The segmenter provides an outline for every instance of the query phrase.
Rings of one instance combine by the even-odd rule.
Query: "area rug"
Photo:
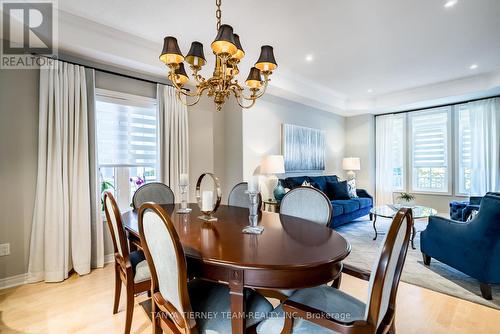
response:
[[[493,300],[489,301],[482,298],[479,287],[479,282],[456,270],[432,258],[430,267],[424,266],[420,248],[420,231],[424,230],[427,224],[427,219],[420,219],[415,222],[417,233],[415,240],[415,250],[409,248],[401,279],[405,282],[480,304],[500,310],[500,285],[493,285],[492,290]],[[352,248],[350,255],[346,258],[345,262],[356,267],[367,270],[371,270],[373,264],[377,257],[380,244],[386,235],[379,234],[386,232],[390,226],[391,220],[379,217],[377,219],[377,229],[379,233],[377,240],[373,241],[374,233],[372,222],[368,220],[358,220],[334,229],[345,237],[350,243]]]

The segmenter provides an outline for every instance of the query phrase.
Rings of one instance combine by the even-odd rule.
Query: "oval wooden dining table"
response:
[[[177,214],[178,205],[162,205],[170,216],[182,243],[186,257],[189,276],[227,283],[230,290],[232,332],[239,334],[245,332],[244,302],[243,293],[244,288],[278,289],[296,289],[320,285],[333,280],[341,272],[343,259],[350,253],[350,245],[340,234],[325,226],[294,217],[268,212],[259,212],[259,224],[265,228],[261,235],[244,234],[241,229],[248,224],[249,209],[244,208],[221,205],[215,215],[218,221],[208,222],[199,219],[201,212],[196,204],[188,204],[192,211],[188,214]],[[138,227],[137,210],[122,213],[122,220],[131,244],[140,245]]]

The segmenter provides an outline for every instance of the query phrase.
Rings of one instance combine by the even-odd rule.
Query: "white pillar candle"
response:
[[[202,194],[202,211],[212,211],[213,209],[213,192],[211,191],[203,191]]]
[[[188,179],[188,174],[186,173],[182,173],[180,174],[179,185],[182,186],[187,186],[189,182]]]
[[[248,191],[251,192],[256,193],[260,191],[259,182],[259,176],[253,176],[249,179],[248,184]]]

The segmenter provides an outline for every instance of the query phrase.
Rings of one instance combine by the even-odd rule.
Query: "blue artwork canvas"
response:
[[[312,171],[325,170],[325,135],[324,131],[290,124],[283,124],[282,135],[282,142],[285,168],[285,172]]]

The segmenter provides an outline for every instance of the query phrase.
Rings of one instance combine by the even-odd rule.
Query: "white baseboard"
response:
[[[109,263],[114,262],[114,253],[110,254],[104,255],[104,264],[105,264]]]
[[[25,273],[1,279],[0,280],[0,289],[4,289],[21,285],[26,284],[28,275],[29,274]]]

